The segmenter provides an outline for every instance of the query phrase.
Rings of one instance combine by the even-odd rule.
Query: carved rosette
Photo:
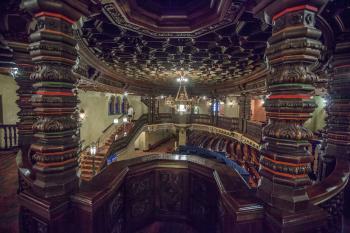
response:
[[[77,121],[73,117],[78,101],[77,97],[74,91],[76,80],[71,70],[76,60],[75,40],[73,37],[72,20],[66,16],[61,14],[43,11],[38,13],[36,9],[27,9],[34,13],[35,29],[30,35],[30,42],[29,49],[32,60],[35,65],[35,70],[30,77],[33,82],[34,91],[31,100],[37,120],[33,125],[34,135],[35,142],[31,145],[32,157],[35,162],[33,167],[36,175],[34,185],[34,189],[38,195],[49,198],[68,194],[75,190],[78,183],[78,179],[76,173],[77,164],[78,138],[76,135],[77,129]],[[30,8],[31,4],[26,6]]]
[[[325,152],[328,157],[350,160],[350,87],[350,33],[342,34],[338,40],[336,46],[332,64],[333,72],[330,78],[328,92],[330,96],[328,106],[327,131],[326,138],[327,136]]]
[[[312,71],[314,65],[318,63],[323,46],[319,40],[321,33],[315,26],[315,15],[318,9],[308,5],[304,5],[285,9],[272,17],[273,33],[269,39],[266,51],[270,70],[270,74],[267,79],[267,84],[269,95],[266,101],[265,106],[269,123],[263,130],[264,144],[260,161],[260,172],[262,176],[258,190],[258,195],[268,204],[281,210],[294,211],[305,209],[308,204],[308,197],[304,188],[311,183],[307,174],[311,169],[311,162],[313,158],[307,150],[308,142],[313,136],[312,132],[303,126],[304,122],[310,118],[316,106],[312,95],[314,90],[313,82],[318,78]]]

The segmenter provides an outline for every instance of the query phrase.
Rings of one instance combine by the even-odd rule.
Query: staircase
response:
[[[133,123],[127,123],[125,126],[125,131],[124,130],[124,125],[121,125],[110,130],[100,137],[97,144],[96,154],[93,158],[90,153],[90,146],[81,152],[80,159],[80,178],[84,180],[89,180],[102,169],[108,155],[108,151],[115,140],[124,137],[124,132],[126,132],[128,133],[133,126]]]

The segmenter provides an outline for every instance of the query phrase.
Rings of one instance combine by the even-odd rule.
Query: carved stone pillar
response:
[[[248,120],[249,120],[251,116],[251,97],[249,96],[243,95],[238,98],[239,110],[239,130],[243,132],[247,131],[246,130],[247,119]]]
[[[187,128],[185,127],[179,127],[178,132],[178,144],[179,146],[184,145],[186,145],[187,137],[187,133],[186,135]]]
[[[15,78],[16,82],[19,87],[17,91],[18,97],[17,104],[20,110],[17,114],[19,118],[19,122],[17,123],[18,133],[18,138],[20,150],[22,156],[22,162],[21,166],[24,168],[31,169],[32,167],[32,163],[31,159],[28,155],[29,149],[33,139],[33,132],[32,128],[35,120],[35,115],[33,111],[33,107],[31,103],[31,99],[33,92],[33,88],[32,86],[33,82],[30,78],[30,75],[33,71],[33,67],[30,56],[28,52],[28,44],[15,42],[9,42],[9,46],[13,49],[14,57],[15,62],[18,69],[16,73]]]
[[[77,53],[75,49],[76,40],[73,37],[73,30],[72,25],[75,21],[71,17],[70,13],[74,11],[64,4],[56,4],[56,1],[35,1],[29,0],[24,2],[24,7],[34,15],[35,29],[30,35],[30,40],[29,49],[32,60],[35,65],[35,70],[30,77],[33,82],[34,92],[31,100],[37,120],[33,126],[35,142],[31,145],[32,157],[34,161],[33,169],[35,173],[35,177],[33,191],[38,195],[42,197],[49,198],[60,196],[66,196],[78,188],[78,178],[76,174],[77,164],[77,155],[79,139],[76,135],[77,129],[77,122],[72,115],[76,110],[78,100],[74,91],[76,80],[71,71],[72,67],[75,63]]]
[[[150,96],[146,97],[148,98],[148,119],[149,123],[154,123],[155,119],[156,104],[155,102],[156,100],[154,96]]]
[[[290,1],[275,1],[265,8],[265,19],[270,17],[272,21],[272,35],[269,39],[266,51],[270,72],[267,78],[267,86],[269,95],[265,103],[265,107],[269,121],[267,126],[263,130],[263,136],[264,144],[260,161],[260,173],[262,177],[259,183],[257,195],[267,204],[267,224],[270,231],[275,232],[303,232],[307,230],[312,233],[325,216],[322,210],[310,205],[309,200],[305,187],[311,184],[308,174],[311,168],[312,155],[306,150],[309,145],[308,140],[313,137],[313,133],[302,125],[308,119],[309,119],[316,106],[312,96],[314,90],[313,83],[317,77],[312,71],[313,65],[318,63],[323,47],[319,40],[321,33],[315,26],[315,15],[321,6],[321,1],[316,1],[314,5],[295,5],[301,2],[292,0]],[[313,4],[313,1],[308,1],[308,4]]]

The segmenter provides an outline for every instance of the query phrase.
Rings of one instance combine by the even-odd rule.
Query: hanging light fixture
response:
[[[165,104],[171,107],[176,109],[178,112],[182,113],[186,112],[190,110],[193,102],[193,98],[189,98],[186,88],[185,83],[189,82],[188,81],[188,78],[184,77],[183,72],[184,71],[181,71],[181,75],[178,79],[177,77],[177,81],[179,84],[179,88],[176,95],[175,100],[173,97],[169,95],[165,100]]]

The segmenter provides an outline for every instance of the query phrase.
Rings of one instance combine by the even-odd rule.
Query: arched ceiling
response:
[[[130,85],[150,85],[156,88],[169,87],[183,70],[185,76],[190,79],[190,85],[193,89],[197,87],[210,89],[216,85],[221,85],[227,82],[232,82],[244,76],[248,76],[263,67],[263,57],[266,45],[266,41],[270,34],[269,28],[265,27],[266,31],[262,30],[260,21],[254,18],[248,9],[248,1],[229,1],[228,8],[222,9],[218,5],[222,4],[227,5],[227,1],[186,1],[186,2],[170,0],[163,1],[155,0],[137,1],[108,1],[101,7],[103,11],[81,20],[77,33],[81,44],[80,48],[86,48],[101,63],[122,80]],[[144,23],[149,22],[147,17],[154,17],[159,15],[159,20],[166,20],[149,26]],[[191,26],[180,29],[174,29],[182,22]],[[208,23],[202,23],[199,28],[196,23],[201,19]],[[143,19],[142,23],[137,23],[139,18]],[[195,20],[188,17],[199,17]],[[215,20],[210,18],[219,16]],[[178,17],[185,14],[189,16]],[[129,15],[125,15],[127,11]]]

